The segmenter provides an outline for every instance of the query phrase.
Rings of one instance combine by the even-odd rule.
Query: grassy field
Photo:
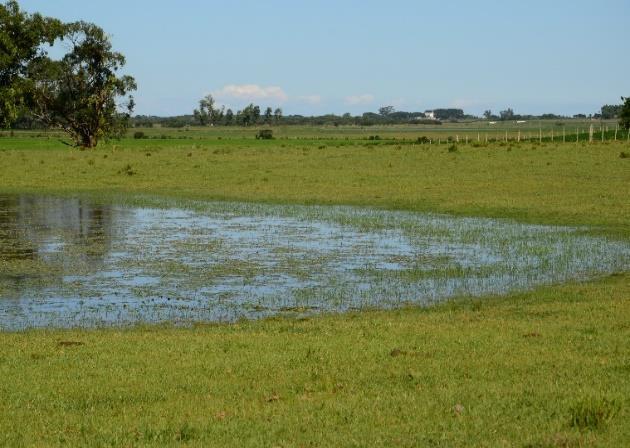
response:
[[[464,299],[432,308],[326,316],[301,320],[275,319],[226,325],[202,325],[191,328],[150,327],[127,330],[69,331],[36,331],[0,334],[0,443],[9,446],[482,446],[558,447],[625,446],[630,440],[630,274],[622,273],[596,282],[552,287],[504,298]],[[241,129],[191,138],[122,140],[85,153],[62,146],[55,138],[3,137],[0,141],[0,193],[32,192],[117,198],[143,196],[284,203],[347,204],[514,219],[524,222],[592,226],[595,232],[614,238],[630,239],[630,146],[626,142],[586,144],[495,143],[488,145],[419,145],[404,141],[369,141],[374,129],[345,138],[322,133],[258,142]]]

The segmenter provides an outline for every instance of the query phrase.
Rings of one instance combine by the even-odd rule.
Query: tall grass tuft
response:
[[[570,410],[570,426],[582,430],[598,430],[602,428],[619,413],[621,406],[617,401],[605,398],[601,399],[595,398],[589,398],[576,403]]]

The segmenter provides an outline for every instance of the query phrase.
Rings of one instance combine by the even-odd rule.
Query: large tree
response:
[[[21,11],[16,1],[9,1],[4,4],[0,4],[0,126],[9,126],[24,111],[26,94],[32,87],[32,81],[27,77],[28,67],[34,60],[46,57],[45,45],[52,46],[56,40],[61,38],[65,32],[65,27],[60,20],[44,17],[39,14],[29,14]]]
[[[69,51],[59,60],[54,60],[47,57],[37,58],[29,65],[28,76],[33,82],[33,88],[26,97],[32,114],[47,125],[60,128],[67,132],[77,146],[88,148],[94,148],[101,138],[121,136],[126,130],[129,118],[134,106],[133,98],[128,94],[137,88],[133,77],[117,75],[126,62],[123,55],[114,51],[109,38],[101,28],[93,24],[84,22],[78,22],[66,25],[64,40],[69,43]]]
[[[0,6],[0,102],[1,120],[5,125],[13,122],[19,113],[26,113],[48,126],[62,129],[68,133],[76,146],[94,148],[101,138],[122,135],[127,127],[129,117],[134,105],[130,92],[137,88],[133,77],[117,75],[125,64],[125,56],[113,50],[109,38],[102,29],[93,24],[82,22],[65,24],[55,19],[45,18],[38,14],[30,15],[21,11],[16,1],[10,1]],[[62,40],[67,51],[60,60],[51,58],[43,48],[44,44],[53,45]]]

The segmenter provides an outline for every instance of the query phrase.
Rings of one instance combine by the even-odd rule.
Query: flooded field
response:
[[[238,203],[187,203],[170,209],[163,203],[142,207],[98,203],[85,199],[24,196],[0,198],[0,328],[7,331],[35,327],[58,327],[126,325],[141,322],[163,322],[228,321],[280,314],[301,315],[324,311],[342,311],[372,307],[388,308],[410,304],[429,304],[456,296],[488,296],[573,280],[580,280],[630,269],[630,244],[589,235],[585,229],[526,225],[505,221],[344,207],[278,206]]]

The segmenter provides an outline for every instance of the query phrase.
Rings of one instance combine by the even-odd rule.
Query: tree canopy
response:
[[[0,7],[0,93],[0,108],[3,124],[7,125],[16,119],[19,112],[24,111],[48,126],[60,128],[67,132],[77,146],[92,148],[104,137],[120,136],[125,130],[135,103],[129,93],[136,89],[136,83],[131,76],[117,76],[125,63],[125,56],[113,50],[109,37],[100,27],[87,22],[63,23],[57,19],[45,18],[38,14],[30,15],[21,11],[17,2],[11,1]],[[52,59],[42,48],[43,44],[54,45],[59,39],[68,44],[68,52],[59,59]]]
[[[35,61],[46,57],[45,45],[52,46],[56,40],[62,38],[64,33],[64,26],[61,21],[36,14],[31,15],[21,11],[16,1],[10,1],[4,4],[0,4],[0,126],[8,126],[16,119],[25,106],[25,93],[33,86],[27,76],[29,65]]]

